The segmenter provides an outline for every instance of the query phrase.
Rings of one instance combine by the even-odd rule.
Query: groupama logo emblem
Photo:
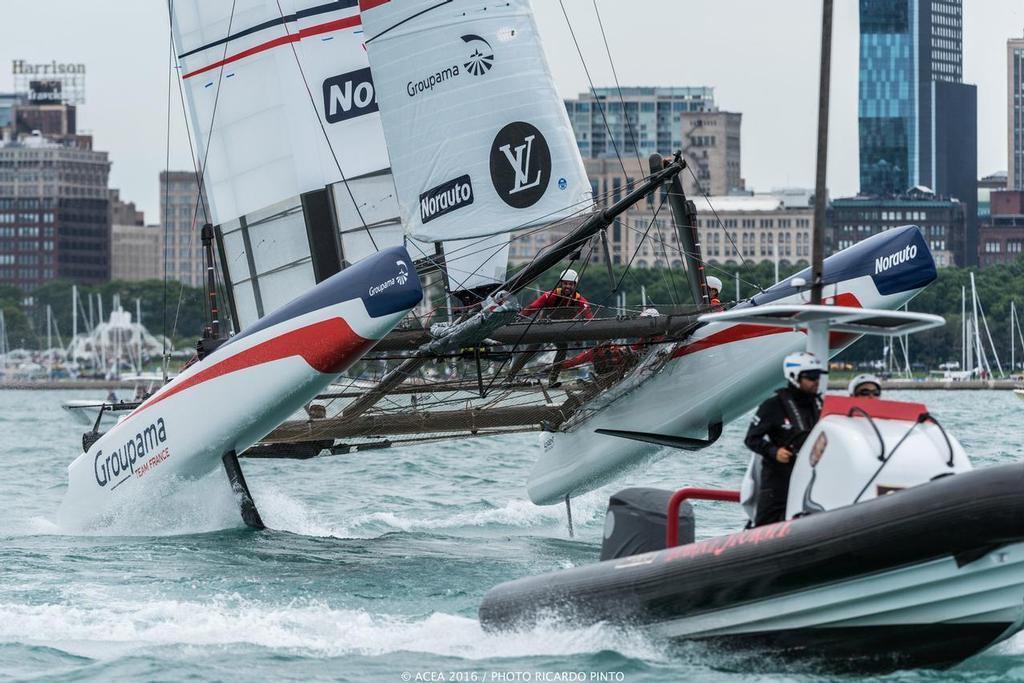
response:
[[[465,43],[472,45],[474,51],[469,55],[469,60],[463,64],[464,68],[470,73],[475,76],[483,75],[493,67],[494,58],[494,54],[489,42],[479,35],[471,34],[460,36]]]
[[[401,260],[397,260],[396,264],[398,267],[398,273],[396,277],[396,280],[399,286],[406,284],[408,277],[408,268],[405,262]]]

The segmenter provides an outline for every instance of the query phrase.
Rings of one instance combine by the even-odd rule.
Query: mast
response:
[[[1004,375],[999,358],[997,349],[994,344],[983,307],[980,301],[978,303],[981,316],[981,320],[986,332],[986,336],[989,342],[992,353],[995,360],[1000,377]],[[989,365],[989,371],[991,376],[991,368]]]
[[[1011,360],[1010,367],[1011,375],[1015,367],[1015,302],[1011,300],[1010,332],[1011,342]]]
[[[73,285],[72,290],[72,343],[77,335],[77,302],[78,298],[77,293],[77,285]]]
[[[972,309],[973,333],[975,349],[977,356],[977,366],[982,369],[985,369],[984,352],[981,343],[980,332],[978,322],[978,303],[976,290],[974,273],[970,272],[970,277],[972,293]]]
[[[964,286],[962,286],[961,325],[961,362],[960,366],[961,370],[966,371],[967,369],[967,329],[966,306],[966,291]]]
[[[812,281],[811,304],[821,304],[822,300],[824,245],[824,232],[826,216],[826,180],[829,104],[832,24],[833,4],[832,0],[823,0],[821,54],[820,58],[819,103],[818,114],[814,228],[812,244]]]
[[[141,321],[141,299],[136,297],[136,323],[137,327],[134,329],[133,334],[137,334],[138,343],[137,345],[138,359],[137,372],[141,373],[143,370],[143,362],[142,358],[143,350],[143,339]]]
[[[687,201],[682,184],[677,174],[668,182],[668,197],[676,227],[678,243],[682,250],[686,269],[687,278],[694,304],[703,307],[710,307],[710,299],[704,265],[701,256],[701,247],[696,226],[696,209],[692,201]],[[656,172],[661,165],[661,157],[653,154],[650,160],[651,173]]]

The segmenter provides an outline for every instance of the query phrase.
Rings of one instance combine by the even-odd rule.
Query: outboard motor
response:
[[[668,503],[674,491],[650,488],[629,488],[618,492],[609,498],[600,560],[606,560],[665,549]],[[693,543],[695,537],[695,521],[692,507],[684,501],[679,510],[679,544]]]

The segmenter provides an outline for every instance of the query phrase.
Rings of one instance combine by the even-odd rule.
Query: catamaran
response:
[[[172,4],[172,30],[210,222],[203,230],[212,292],[222,280],[234,337],[210,340],[211,353],[156,394],[75,460],[65,507],[84,519],[130,471],[142,482],[154,471],[191,477],[224,466],[237,489],[242,489],[237,457],[305,458],[434,441],[520,432],[538,432],[538,461],[526,480],[527,495],[538,505],[564,502],[677,450],[697,450],[716,441],[724,424],[745,412],[778,383],[774,370],[783,356],[803,344],[800,331],[699,319],[711,308],[695,215],[679,177],[687,163],[680,154],[650,157],[649,176],[632,184],[619,202],[593,196],[566,112],[553,83],[528,0],[513,0],[496,5],[474,1],[378,0],[286,3],[179,0]],[[602,234],[628,209],[644,199],[671,214],[690,301],[644,317],[601,308],[593,320],[557,320],[522,314],[519,299],[546,273],[597,261]],[[260,329],[289,332],[296,301],[369,303],[390,279],[410,293],[379,316],[349,306],[342,317],[364,343],[340,362],[277,375],[258,362],[233,375],[213,372],[198,383],[189,379],[234,357]],[[823,277],[829,300],[843,305],[898,309],[935,278],[935,266],[919,228],[908,226],[865,241],[828,259]],[[589,379],[557,385],[514,372],[516,358],[556,342],[580,349],[593,344],[629,349],[627,360]],[[179,397],[175,421],[215,422],[171,449],[181,470],[160,463],[138,475],[126,452],[154,457],[146,437],[162,395]],[[521,270],[508,272],[509,244],[542,231],[558,235]],[[787,280],[738,306],[799,302],[806,294]],[[222,402],[221,384],[239,392],[251,382],[253,403]],[[851,333],[834,338],[828,352],[834,354],[857,338]],[[243,490],[243,517],[255,520],[255,507]],[[357,272],[395,269],[380,281]],[[351,277],[369,288],[327,285]],[[190,402],[185,397],[206,391],[206,400]],[[164,416],[168,435],[182,435]],[[297,345],[287,350],[298,359],[305,351]],[[344,364],[348,374],[325,376]]]

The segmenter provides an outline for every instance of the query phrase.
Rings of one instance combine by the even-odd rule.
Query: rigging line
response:
[[[583,214],[597,206],[598,203],[612,196],[612,192],[608,192],[603,195],[599,195],[572,203],[543,215],[537,219],[540,220],[559,212],[577,206],[582,206],[563,218],[551,222],[528,227],[525,223],[508,228],[507,232],[510,236],[508,244],[516,240],[523,239],[542,231],[548,230],[555,226],[574,220]],[[419,239],[412,242],[422,256],[422,258],[436,267],[440,266],[434,255],[426,253],[419,245]],[[474,242],[445,252],[446,257],[474,247],[478,242]],[[484,251],[487,247],[461,256],[467,256]],[[487,238],[501,233],[497,232],[492,235],[482,236]],[[474,238],[463,238],[463,240],[470,240]],[[512,234],[516,232],[520,234]]]
[[[680,255],[688,255],[695,259],[707,268],[712,269],[725,275],[731,278],[735,276],[735,272],[727,270],[713,262],[707,261],[698,254],[687,252],[677,245],[671,244],[652,237],[650,239],[655,242],[660,242],[676,251]],[[759,285],[741,277],[739,281],[756,289],[760,289]],[[635,232],[640,232],[639,228],[631,227],[629,229]]]
[[[205,174],[209,154],[211,146],[208,141],[199,170],[197,178],[197,197],[192,219],[187,248],[191,254],[200,205],[203,205],[204,217],[208,223],[209,219],[203,199],[203,189],[202,185]],[[221,88],[223,81],[224,65],[221,65],[218,70],[217,86],[215,92],[209,127],[211,140]],[[172,330],[172,334],[176,333],[176,329],[180,314],[185,284],[182,282],[179,289],[179,293]],[[237,0],[232,0],[232,4],[227,27],[227,35],[230,35]],[[169,14],[169,28],[173,45],[173,14]],[[225,43],[223,52],[225,57],[229,45]],[[190,150],[192,150],[191,136],[189,138]],[[171,10],[170,1],[167,8]],[[195,156],[192,161],[195,165]],[[188,127],[186,119],[186,131]]]
[[[624,177],[629,177],[620,154],[605,113],[604,107],[596,92],[596,89],[580,47],[576,37],[564,5],[564,0],[558,0],[569,30],[589,83],[591,91],[594,97],[610,140],[617,159],[623,171]],[[641,164],[641,172],[643,168]]]
[[[586,256],[578,260],[582,261],[578,275],[578,281],[582,281],[587,270],[592,261],[594,249],[596,248],[593,237],[590,237],[587,245],[580,245],[580,253],[585,247],[588,250]],[[572,320],[572,323],[566,327],[566,331],[570,330],[577,325],[586,321],[588,319],[578,316]],[[566,268],[572,268],[577,260],[578,259],[572,259]],[[609,306],[598,306],[591,303],[591,308],[612,308]],[[515,346],[511,351],[515,353]]]
[[[623,171],[628,191],[629,181],[628,174],[620,154],[605,113],[604,108],[598,96],[585,61],[565,9],[563,0],[559,0],[562,10],[588,79],[589,84],[617,158]],[[642,173],[644,168],[635,134],[626,109],[624,100],[604,28],[597,5],[596,0],[592,0],[600,28],[604,44],[613,75],[619,100],[622,107],[622,113],[633,144],[639,167]],[[666,263],[667,274],[662,271],[661,276],[669,292],[673,306],[680,297],[674,271],[670,269],[670,263]],[[657,224],[657,231],[661,234],[661,226]],[[666,262],[669,257],[665,254]]]
[[[664,271],[668,271],[667,279],[671,282],[670,296],[673,305],[682,299],[679,293],[678,288],[667,250],[667,240],[664,239],[660,222],[655,220],[654,224],[662,246],[662,253],[666,262]],[[663,283],[666,278],[663,271]],[[662,197],[668,198],[667,194]]]
[[[737,246],[729,231],[725,227],[715,208],[703,187],[688,164],[686,167],[694,181],[695,185],[707,203],[715,217],[718,225],[725,233],[735,252],[739,256],[744,267],[751,267],[752,265],[744,256]],[[758,284],[749,282],[761,292],[766,291]]]
[[[610,49],[597,4],[597,0],[593,0],[593,5],[598,22],[616,87],[618,97],[622,106],[623,113],[634,149],[638,163],[642,169],[643,165],[639,148],[634,130],[626,109],[624,100],[621,88],[610,50]]]
[[[632,265],[656,221],[658,214],[663,207],[666,198],[663,196],[660,201],[649,224],[629,261],[623,274],[616,285],[616,291],[620,288],[622,283],[629,272]]]
[[[542,311],[539,308],[532,317],[531,315],[530,321],[514,344],[513,344],[508,356],[500,363],[487,387],[483,393],[487,394],[501,375],[505,365],[515,352],[525,336],[536,321],[539,320]],[[590,256],[593,250],[592,242],[585,264],[581,268],[581,277],[590,261]],[[571,268],[575,263],[577,259],[573,258],[569,263],[567,268]]]
[[[354,208],[375,250],[379,252],[380,250],[356,200],[338,158],[317,107],[296,49],[295,42],[290,42],[291,49],[316,119],[341,177],[341,181],[344,185]],[[285,17],[282,10],[280,0],[275,0],[280,16]],[[291,34],[286,23],[283,24],[286,36]]]
[[[592,203],[587,205],[562,219],[546,224],[530,228],[518,235],[512,235],[512,231],[521,229],[513,228],[509,230],[509,239],[501,243],[497,248],[499,249],[512,244],[515,240],[524,239],[537,233],[550,229],[554,226],[575,219],[592,207]],[[435,255],[424,252],[418,240],[411,243],[421,255],[421,259],[437,267],[441,266],[440,262],[436,260]],[[480,242],[474,242],[445,253],[446,263],[448,257],[473,247]],[[486,251],[492,247],[482,247],[474,251],[462,254],[462,258]],[[528,263],[532,263],[536,256]],[[474,238],[463,238],[469,240]]]
[[[169,210],[169,183],[165,182],[164,192],[163,239],[163,272],[162,303],[162,345],[161,364],[164,381],[166,381],[169,362],[167,326],[167,273],[168,257],[166,232],[168,223],[167,217]],[[165,155],[165,178],[169,178],[171,101],[172,81],[172,75],[174,64],[174,57],[173,34],[169,29],[169,46],[167,82],[166,140]],[[173,16],[173,0],[168,0],[169,16]]]

